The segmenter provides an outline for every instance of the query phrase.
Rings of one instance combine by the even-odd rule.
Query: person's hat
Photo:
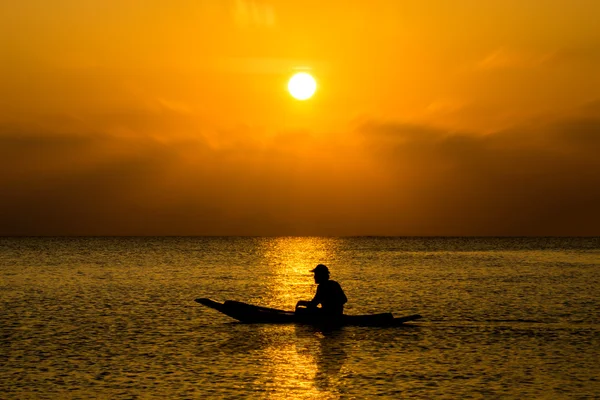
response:
[[[329,271],[328,267],[323,264],[319,264],[313,269],[309,272],[319,273],[323,273],[324,272],[329,273]]]

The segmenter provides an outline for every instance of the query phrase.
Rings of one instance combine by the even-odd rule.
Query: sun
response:
[[[309,73],[305,72],[298,72],[292,76],[288,82],[288,91],[295,99],[300,100],[306,100],[312,97],[315,92],[317,88],[317,84],[315,80]]]

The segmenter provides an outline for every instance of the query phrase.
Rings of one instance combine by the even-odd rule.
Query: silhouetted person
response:
[[[313,299],[309,301],[302,300],[297,302],[296,309],[297,313],[302,307],[306,307],[308,312],[313,312],[324,317],[329,316],[334,317],[343,315],[344,304],[348,301],[346,295],[338,282],[329,279],[330,275],[329,269],[324,264],[319,264],[310,272],[313,272],[315,281],[318,285],[316,293]],[[316,307],[321,304],[321,308]]]

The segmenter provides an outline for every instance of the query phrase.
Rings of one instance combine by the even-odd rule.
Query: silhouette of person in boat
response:
[[[317,290],[313,299],[309,301],[300,300],[296,305],[296,313],[301,314],[310,314],[322,317],[342,317],[344,305],[347,301],[347,298],[339,283],[330,279],[330,273],[328,267],[322,264],[318,264],[313,270],[315,283],[318,284]],[[317,305],[321,305],[320,309]]]

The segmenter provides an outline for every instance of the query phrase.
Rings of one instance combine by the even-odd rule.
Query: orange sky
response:
[[[0,235],[600,235],[600,2],[592,0],[546,0],[542,2],[457,0],[453,1],[355,0],[336,1],[200,0],[147,1],[119,0],[3,1],[0,12]],[[295,101],[286,91],[287,80],[297,69],[310,70],[320,85],[314,98],[304,102]]]

